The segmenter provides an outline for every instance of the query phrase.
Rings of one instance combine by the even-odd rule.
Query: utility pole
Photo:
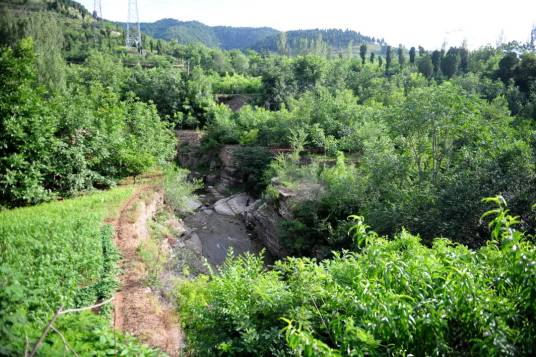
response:
[[[141,53],[142,49],[141,33],[139,19],[138,3],[137,0],[128,0],[128,19],[127,24],[126,45],[127,49],[134,47]]]

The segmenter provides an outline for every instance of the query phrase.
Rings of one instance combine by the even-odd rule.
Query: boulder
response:
[[[194,233],[190,235],[190,236],[185,242],[185,246],[189,249],[195,253],[199,255],[202,255],[202,243],[199,237],[196,233]]]
[[[186,200],[184,210],[188,212],[194,212],[203,207],[203,205],[200,201],[195,199],[190,198]]]
[[[232,216],[245,215],[247,209],[250,203],[253,203],[254,200],[246,193],[240,193],[224,199],[217,201],[214,206],[215,211],[219,214],[228,216]]]

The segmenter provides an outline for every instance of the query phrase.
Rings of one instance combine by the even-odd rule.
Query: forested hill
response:
[[[377,39],[373,37],[365,36],[358,32],[350,30],[332,29],[322,30],[324,29],[313,29],[311,30],[301,30],[289,31],[285,33],[283,39],[280,34],[268,37],[254,45],[253,49],[259,51],[271,51],[273,52],[280,51],[282,46],[285,52],[289,54],[294,54],[303,52],[312,47],[317,46],[320,41],[326,43],[332,51],[339,52],[358,45],[365,44],[369,45],[370,49],[380,53],[382,46],[386,46],[384,39]]]
[[[326,30],[317,29],[305,30],[298,30],[282,33],[272,28],[264,27],[259,28],[218,26],[212,27],[196,21],[183,22],[173,19],[165,19],[150,23],[142,23],[141,28],[144,33],[156,38],[168,40],[176,40],[181,44],[201,43],[213,48],[218,47],[225,50],[238,49],[244,50],[249,49],[276,52],[282,50],[290,54],[305,52],[318,45],[322,42],[332,51],[347,50],[349,46],[355,46],[363,44],[372,45],[377,45],[377,49],[381,49],[381,46],[386,44],[383,40],[363,35],[361,33],[349,30],[332,29]]]
[[[211,27],[196,21],[191,21],[185,22],[172,19],[164,19],[151,23],[141,23],[141,31],[156,38],[168,40],[176,40],[182,44],[201,43],[211,47],[218,47],[226,50],[233,49],[246,49],[251,48],[257,43],[268,37],[279,34],[277,30],[270,28],[246,28],[221,26]]]
[[[81,4],[72,0],[2,0],[0,3],[0,8],[18,11],[38,11],[49,10],[71,18],[83,18],[90,17],[91,13]]]

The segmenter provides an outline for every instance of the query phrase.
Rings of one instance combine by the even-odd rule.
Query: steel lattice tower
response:
[[[531,33],[531,46],[533,51],[536,50],[536,24],[534,24]]]
[[[94,8],[93,15],[94,19],[99,20],[103,18],[102,15],[102,4],[101,0],[94,0]]]
[[[137,0],[129,0],[128,13],[127,29],[126,38],[126,47],[129,48],[134,47],[141,51],[142,46],[140,25],[139,22],[139,17],[138,4]]]

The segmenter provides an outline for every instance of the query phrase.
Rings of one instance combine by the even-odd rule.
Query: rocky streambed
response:
[[[247,253],[259,254],[265,247],[258,237],[254,228],[248,224],[248,217],[251,213],[251,209],[259,203],[246,193],[240,193],[226,197],[209,185],[199,197],[199,202],[191,202],[194,211],[183,218],[184,231],[173,248],[173,270],[183,272],[186,267],[188,274],[208,273],[209,267],[215,269],[223,264],[230,253],[236,256]],[[267,263],[272,261],[270,251],[265,251],[264,256]]]

